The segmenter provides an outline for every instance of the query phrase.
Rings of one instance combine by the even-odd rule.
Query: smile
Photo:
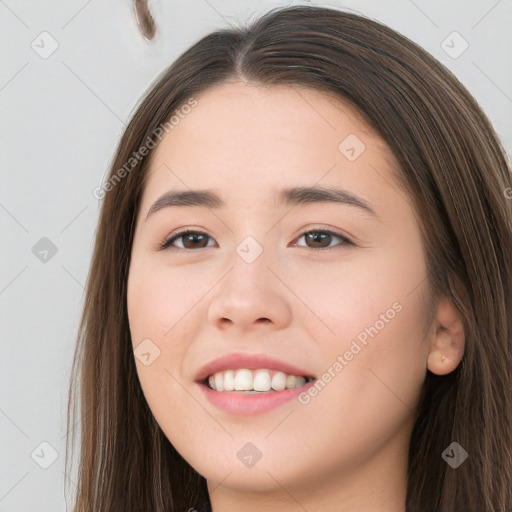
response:
[[[288,374],[281,371],[262,369],[251,370],[242,368],[237,370],[231,369],[217,372],[209,376],[206,382],[210,389],[221,392],[238,391],[246,394],[278,392],[287,389],[293,389],[301,386],[314,379],[307,377]]]

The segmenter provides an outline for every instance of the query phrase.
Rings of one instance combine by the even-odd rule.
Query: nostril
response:
[[[219,322],[220,322],[221,326],[224,326],[229,324],[233,322],[228,318],[222,317],[224,318],[221,318]]]

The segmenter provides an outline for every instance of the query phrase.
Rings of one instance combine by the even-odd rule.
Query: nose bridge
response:
[[[245,284],[257,291],[262,292],[267,282],[272,275],[269,271],[267,267],[271,265],[274,260],[271,249],[268,244],[264,245],[251,236],[247,236],[243,241],[239,243],[232,258],[233,274],[234,285],[238,279],[241,285]]]
[[[231,269],[217,287],[209,306],[208,321],[219,327],[228,324],[236,325],[240,328],[245,329],[256,323],[269,322],[281,328],[291,321],[291,306],[284,288],[279,286],[278,280],[268,267],[275,261],[271,248],[265,247],[252,236],[247,236],[237,246],[228,263]]]

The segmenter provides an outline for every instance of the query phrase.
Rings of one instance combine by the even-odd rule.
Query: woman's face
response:
[[[285,86],[265,88],[244,83],[224,83],[196,96],[197,105],[179,119],[155,150],[137,222],[128,281],[128,313],[138,373],[144,394],[159,425],[182,456],[209,481],[238,490],[268,491],[283,488],[293,495],[332,481],[393,472],[405,476],[407,451],[414,419],[413,411],[424,379],[429,348],[424,332],[427,309],[427,277],[419,230],[409,198],[394,180],[398,167],[389,149],[351,108],[317,91]],[[149,211],[165,193],[200,191],[218,196],[195,205],[192,198],[165,202]],[[258,393],[211,390],[202,382],[215,370],[226,370],[210,380],[220,388],[234,386],[268,389],[269,384],[278,390]],[[298,187],[338,191],[331,200],[320,192],[294,190]],[[163,243],[184,230],[197,233],[174,238],[164,250]],[[363,483],[375,490],[376,480]],[[215,367],[209,364],[230,354]]]

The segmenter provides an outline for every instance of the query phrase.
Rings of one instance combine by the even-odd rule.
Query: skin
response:
[[[395,181],[398,166],[388,147],[350,106],[319,91],[289,86],[261,87],[241,81],[216,85],[196,97],[198,105],[167,134],[152,155],[149,179],[144,191],[135,232],[128,283],[128,313],[134,349],[147,338],[161,351],[147,367],[136,358],[139,380],[154,417],[177,450],[207,481],[214,512],[249,511],[397,512],[405,509],[407,456],[417,401],[427,368],[440,375],[454,371],[463,356],[464,331],[452,304],[442,296],[436,304],[434,318],[426,330],[428,295],[424,254],[411,200]],[[307,405],[294,400],[255,417],[234,416],[216,408],[206,400],[193,378],[201,365],[223,354],[233,352],[264,353],[288,361],[320,378],[350,347],[353,340],[397,303],[402,307],[361,349]],[[279,189],[298,185],[343,188],[370,204],[375,216],[355,206],[327,203],[277,207],[273,196]],[[161,209],[145,219],[152,204],[167,190],[215,189],[227,203],[224,209],[190,206]],[[235,248],[248,236],[252,236],[264,250],[252,264],[241,258]],[[160,245],[181,227],[208,234],[202,240],[176,239],[174,249],[160,250]],[[365,150],[352,162],[337,147],[351,133],[365,144]],[[249,441],[263,454],[254,467],[245,467],[236,454]],[[351,246],[335,236],[317,245],[303,236],[304,232],[329,229],[350,239]]]

